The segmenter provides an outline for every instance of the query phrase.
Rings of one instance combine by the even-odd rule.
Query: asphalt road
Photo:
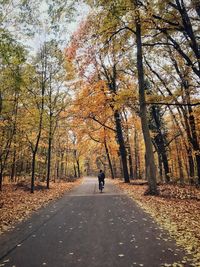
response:
[[[139,266],[157,267],[176,262],[181,261],[184,255],[183,251],[175,245],[174,241],[170,239],[166,232],[159,228],[157,224],[130,199],[119,191],[112,183],[107,180],[104,192],[102,194],[98,192],[97,178],[85,178],[83,183],[61,199],[36,212],[31,218],[17,226],[15,230],[6,234],[0,236],[0,266],[11,267],[37,267],[41,266],[56,267],[125,267]]]

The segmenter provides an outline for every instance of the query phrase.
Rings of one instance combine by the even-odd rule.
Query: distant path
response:
[[[0,236],[0,266],[25,267],[37,267],[41,266],[58,267],[125,267],[140,266],[155,267],[162,266],[162,262],[170,264],[182,259],[184,253],[175,246],[174,241],[167,240],[167,234],[159,229],[156,223],[136,205],[133,201],[123,194],[113,185],[111,181],[106,180],[105,190],[102,194],[98,192],[97,183],[97,179],[88,177],[84,179],[83,183],[59,200],[50,204],[47,208],[43,208],[31,217],[28,221],[21,224],[12,232]]]

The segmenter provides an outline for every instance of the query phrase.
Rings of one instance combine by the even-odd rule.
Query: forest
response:
[[[200,115],[199,89],[200,85],[200,4],[198,0],[166,0],[140,1],[136,0],[96,1],[53,1],[47,0],[41,5],[39,1],[3,0],[1,4],[0,17],[0,55],[1,80],[0,97],[0,189],[3,190],[4,183],[26,181],[30,184],[30,189],[33,194],[36,180],[45,182],[48,189],[51,181],[64,180],[84,176],[96,176],[99,167],[104,169],[108,178],[121,178],[127,183],[135,179],[148,180],[148,194],[158,194],[157,183],[167,183],[200,185],[200,147],[199,143]],[[78,11],[80,18],[69,37],[69,30]]]
[[[29,0],[0,0],[0,199],[0,236],[3,232],[0,242],[0,267],[12,262],[12,253],[16,254],[20,264],[14,262],[12,266],[29,266],[30,262],[36,266],[48,265],[53,267],[60,260],[60,266],[66,266],[63,259],[70,264],[74,259],[81,265],[81,258],[90,252],[93,258],[101,249],[92,250],[81,244],[80,240],[91,246],[99,244],[114,249],[108,258],[117,261],[113,266],[150,266],[147,256],[153,256],[153,266],[172,266],[174,267],[199,266],[200,258],[199,204],[200,196],[200,13],[200,0]],[[13,248],[9,238],[9,231],[22,221],[26,224],[18,241]],[[97,176],[100,169],[105,172],[106,180],[104,194],[99,194]],[[132,265],[117,265],[122,260],[130,259],[134,257]],[[167,230],[170,236],[168,240],[159,232],[158,228]],[[181,247],[176,249],[168,242],[171,238],[176,240],[176,245]],[[31,224],[25,221],[34,211],[35,216]],[[71,196],[66,192],[77,186],[76,194]],[[104,236],[97,230],[96,221],[102,232],[112,227]],[[169,264],[178,255],[182,255],[182,260]],[[137,241],[132,233],[130,243],[130,230],[140,237]],[[125,242],[129,250],[124,252],[117,248],[123,248]],[[20,236],[20,227],[12,233]],[[164,253],[173,253],[167,260]],[[166,262],[160,265],[156,265],[156,260]],[[183,258],[182,248],[188,253]],[[28,265],[21,262],[27,257]],[[4,242],[8,230],[8,243]],[[124,230],[128,235],[122,240]],[[110,240],[118,241],[110,246]],[[75,247],[79,253],[83,249],[79,256],[75,252]],[[165,249],[161,246],[161,242],[165,243]],[[134,200],[129,202],[127,195]],[[40,209],[49,203],[48,208]],[[102,207],[98,201],[104,201]],[[29,255],[27,251],[37,253]],[[148,223],[152,220],[153,227]],[[129,251],[129,257],[124,256]],[[101,254],[98,259],[104,259]]]

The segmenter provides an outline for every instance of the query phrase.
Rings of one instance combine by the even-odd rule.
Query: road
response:
[[[45,208],[41,209],[25,222],[19,224],[14,231],[5,234],[0,237],[0,266],[11,267],[37,267],[41,266],[56,267],[130,267],[137,266],[158,267],[164,264],[171,264],[182,260],[184,253],[175,243],[164,230],[160,229],[150,216],[145,213],[128,197],[119,191],[112,183],[112,181],[106,180],[106,185],[103,193],[98,193],[97,179],[88,177],[84,179],[83,183],[65,195],[61,199],[51,203]]]

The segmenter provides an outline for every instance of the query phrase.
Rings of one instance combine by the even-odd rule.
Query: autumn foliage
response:
[[[90,13],[74,33],[68,46],[65,51],[66,63],[73,71],[72,87],[75,91],[74,107],[75,119],[79,118],[86,127],[85,134],[99,136],[103,126],[107,132],[113,132],[117,136],[113,140],[118,148],[119,161],[112,164],[117,166],[118,174],[120,169],[125,181],[129,181],[129,177],[149,179],[150,184],[151,163],[156,165],[156,181],[199,184],[200,171],[199,152],[199,123],[198,119],[199,107],[198,85],[199,81],[199,67],[197,63],[199,56],[199,52],[197,48],[198,8],[194,5],[177,0],[174,4],[167,1],[147,3],[140,3],[136,1],[94,2],[89,2],[91,9]],[[141,75],[138,71],[138,49],[136,40],[140,41],[142,56],[141,62],[144,74],[142,84],[140,83]],[[144,136],[148,129],[150,131],[151,143],[146,144],[145,138],[137,138],[142,135]],[[144,127],[141,113],[143,105],[148,127]],[[138,39],[136,23],[140,19],[140,40]],[[147,148],[153,145],[153,154],[149,160]],[[109,163],[106,170],[112,174],[112,167]],[[142,89],[143,93],[142,104],[140,93]],[[113,152],[110,147],[109,152],[112,158]],[[94,125],[91,129],[88,125]]]

